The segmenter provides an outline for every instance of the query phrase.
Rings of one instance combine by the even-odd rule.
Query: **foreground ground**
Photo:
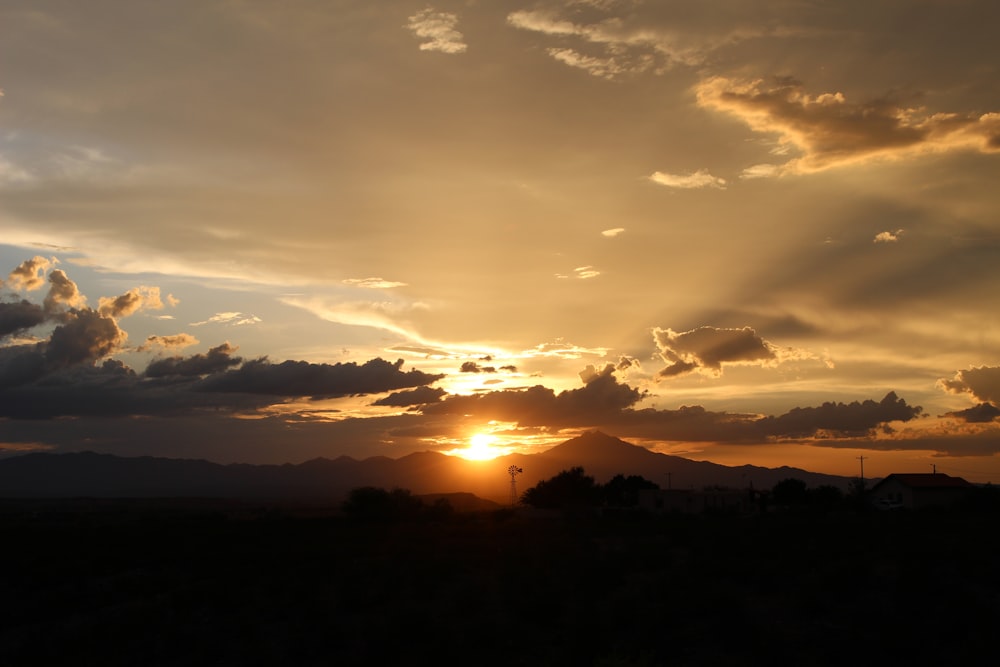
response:
[[[366,521],[324,513],[127,503],[35,505],[0,504],[0,597],[0,665],[332,665],[336,664],[829,665],[876,662],[969,664],[993,653],[993,633],[1000,618],[1000,572],[998,568],[995,512],[878,513],[770,513],[758,516],[563,516],[542,518],[506,511],[461,515],[441,513],[400,521]]]

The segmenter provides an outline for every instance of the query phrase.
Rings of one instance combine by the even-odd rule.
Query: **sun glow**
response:
[[[503,452],[493,446],[497,440],[496,436],[486,433],[476,433],[470,437],[468,447],[464,449],[455,451],[457,455],[470,460],[484,461],[495,458]]]

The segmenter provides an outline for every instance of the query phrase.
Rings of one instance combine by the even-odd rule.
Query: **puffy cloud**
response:
[[[696,189],[710,187],[724,189],[726,185],[725,179],[711,175],[707,170],[702,169],[689,174],[669,174],[658,171],[649,176],[649,179],[655,183],[668,187],[682,189]]]
[[[146,367],[145,376],[153,378],[172,376],[202,376],[223,371],[242,362],[242,358],[233,356],[238,348],[226,342],[216,347],[212,348],[205,354],[196,354],[186,358],[178,356],[154,360]]]
[[[373,405],[379,406],[400,407],[407,407],[423,405],[437,402],[447,393],[443,389],[432,387],[424,386],[411,390],[396,392],[392,393],[388,396],[373,402]]]
[[[44,309],[48,313],[56,313],[65,308],[80,308],[84,306],[87,298],[81,294],[76,284],[60,269],[55,269],[49,275],[50,289],[43,302]]]
[[[938,386],[948,392],[956,394],[968,393],[981,402],[988,402],[994,405],[1000,405],[1000,367],[988,367],[984,366],[958,371],[953,379],[949,380],[943,379],[938,380]]]
[[[25,300],[17,302],[0,302],[0,338],[32,328],[44,322],[47,317],[43,309],[38,305]]]
[[[106,317],[90,308],[71,311],[66,323],[55,328],[45,347],[45,357],[49,367],[62,368],[87,362],[93,362],[120,349],[127,339],[127,334],[119,328],[114,319]]]
[[[104,316],[118,318],[130,315],[141,309],[150,309],[157,310],[165,308],[160,296],[160,291],[158,287],[141,286],[133,289],[117,297],[111,298],[103,297],[99,299],[98,311]]]
[[[814,96],[807,93],[800,82],[789,78],[760,79],[744,81],[718,76],[701,81],[696,87],[697,100],[701,106],[736,116],[757,132],[777,134],[779,145],[797,149],[802,155],[775,169],[774,173],[807,173],[874,159],[894,159],[921,153],[959,150],[1000,151],[1000,114],[929,113],[923,109],[908,107],[888,98],[853,104],[840,92],[824,93]],[[759,164],[755,176],[765,175]]]
[[[152,335],[148,336],[145,342],[136,349],[141,352],[148,351],[156,347],[167,349],[179,349],[200,343],[198,339],[186,333],[171,335]]]
[[[54,265],[53,261],[40,256],[24,261],[9,274],[7,284],[11,289],[32,291],[43,286],[45,282],[44,276],[46,271]],[[0,281],[0,286],[4,285]]]
[[[402,358],[393,363],[378,358],[370,360],[361,365],[355,363],[317,364],[300,361],[290,361],[274,364],[264,358],[246,362],[239,369],[207,377],[200,388],[208,391],[253,393],[286,396],[333,397],[376,393],[430,384],[444,376],[430,374],[417,370],[401,371]]]
[[[675,376],[698,369],[704,369],[721,375],[723,363],[764,363],[774,361],[777,356],[772,346],[759,337],[752,328],[717,328],[705,326],[686,332],[675,332],[671,329],[653,328],[653,336],[661,357],[671,365],[659,372],[661,377]]]
[[[902,235],[904,231],[903,229],[898,229],[894,232],[890,231],[884,231],[877,234],[872,241],[875,243],[892,243],[897,242]]]
[[[438,12],[431,8],[426,8],[409,17],[407,27],[419,38],[427,40],[420,43],[420,50],[438,51],[450,54],[463,53],[467,48],[462,33],[457,30],[458,19],[457,15],[447,12]]]

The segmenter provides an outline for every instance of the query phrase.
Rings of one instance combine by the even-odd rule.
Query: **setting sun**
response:
[[[485,433],[476,433],[470,438],[468,447],[463,450],[459,450],[457,454],[462,457],[471,460],[477,460],[481,461],[496,458],[501,452],[493,446],[497,439],[496,436]]]

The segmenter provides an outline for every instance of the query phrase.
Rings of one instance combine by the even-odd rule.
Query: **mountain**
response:
[[[432,452],[415,453],[396,459],[377,457],[359,460],[344,456],[334,460],[319,458],[295,465],[216,464],[209,461],[147,457],[130,458],[90,452],[58,454],[32,453],[0,460],[0,498],[134,497],[231,498],[338,502],[356,487],[407,488],[417,495],[468,493],[503,504],[509,503],[511,479],[507,471],[511,464],[524,470],[514,479],[518,493],[571,467],[580,466],[601,484],[617,474],[642,476],[664,487],[698,489],[708,486],[769,489],[782,480],[793,476],[812,486],[827,484],[845,488],[850,479],[786,467],[772,469],[748,465],[733,467],[657,453],[594,430],[535,455],[506,455],[490,461],[476,462]]]

